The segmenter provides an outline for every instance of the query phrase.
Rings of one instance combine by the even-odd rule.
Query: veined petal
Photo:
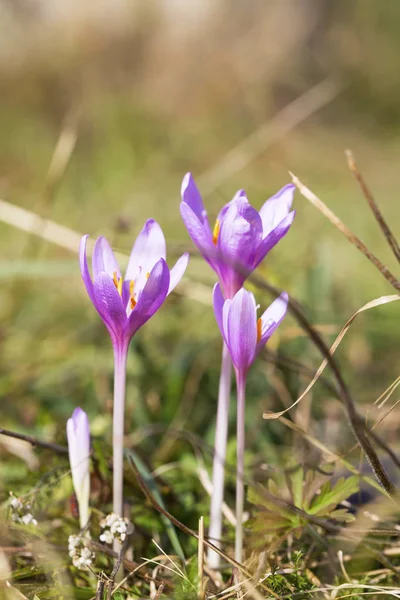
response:
[[[242,197],[247,198],[246,193],[244,189],[239,189],[235,194],[233,198],[233,202],[234,201]]]
[[[206,231],[208,231],[211,237],[211,232],[206,210],[205,209],[201,195],[191,174],[192,173],[187,173],[182,180],[181,191],[182,202],[189,206],[198,219],[204,226]]]
[[[93,279],[94,281],[100,272],[106,272],[112,279],[115,272],[119,279],[121,276],[120,269],[110,245],[104,236],[102,236],[97,239],[93,250],[92,259],[92,267]]]
[[[119,341],[123,334],[124,328],[127,322],[127,317],[126,310],[123,304],[122,299],[115,286],[113,279],[106,272],[100,272],[95,279],[93,284],[95,305],[99,313],[106,325],[111,335]]]
[[[293,200],[295,189],[294,184],[287,184],[273,196],[264,203],[259,212],[262,220],[263,228],[263,239],[288,216]]]
[[[257,342],[257,312],[255,299],[253,294],[242,288],[231,301],[227,318],[227,342],[233,362],[237,370],[242,373],[246,373],[255,358],[255,354]]]
[[[166,259],[166,244],[164,235],[160,226],[154,219],[148,219],[137,237],[133,247],[131,253],[125,277],[126,280],[134,280],[139,266],[143,277],[146,278],[147,273],[150,273],[154,266],[160,258]],[[139,288],[144,286],[145,281],[143,281]]]
[[[265,345],[283,319],[286,314],[289,300],[287,292],[283,292],[266,310],[261,317],[261,337],[257,344],[257,352],[259,352]]]
[[[190,206],[183,202],[180,205],[180,212],[185,225],[192,240],[203,256],[213,269],[215,269],[216,249],[212,242],[211,230],[205,226],[198,218]]]
[[[218,220],[221,225],[227,212],[231,205],[237,201],[238,199],[243,198],[247,199],[245,191],[242,189],[237,191],[232,200],[223,206],[218,215],[217,220]]]
[[[170,281],[169,285],[168,294],[169,295],[173,289],[174,289],[181,279],[187,267],[189,260],[189,253],[184,253],[178,260],[174,266],[170,270]]]
[[[103,321],[106,325],[111,335],[113,335],[113,325],[110,317],[105,306],[98,303],[95,292],[94,285],[90,276],[87,262],[86,251],[86,242],[88,237],[87,235],[82,238],[80,245],[80,249],[79,253],[80,257],[80,267],[82,276],[86,289],[91,300],[93,304]]]
[[[252,271],[256,254],[262,238],[262,223],[258,212],[250,205],[245,197],[241,197],[231,204],[222,223],[217,246],[218,250],[218,262],[220,275],[226,296],[230,296],[240,288],[246,278]]]
[[[293,222],[295,214],[295,211],[292,211],[271,232],[262,240],[258,248],[254,264],[254,268],[256,268],[260,262],[264,259],[268,252],[285,236],[289,230]]]
[[[88,294],[92,302],[94,303],[93,284],[89,270],[88,265],[86,251],[86,247],[88,235],[82,237],[80,244],[79,253],[80,270],[82,278]]]
[[[89,515],[90,476],[89,469],[90,443],[90,436],[89,423],[87,415],[81,408],[76,408],[73,413],[71,418],[67,420],[67,435],[69,456],[74,489],[77,497],[79,508],[81,528],[85,527],[88,521]]]
[[[213,301],[214,313],[219,329],[225,342],[225,333],[223,325],[223,313],[224,305],[225,301],[222,294],[220,284],[216,283],[214,287],[213,292]]]
[[[130,314],[128,320],[128,326],[127,330],[130,338],[134,335],[139,328],[156,313],[164,301],[168,292],[170,281],[170,272],[165,261],[162,257],[154,266],[144,287],[139,296],[137,304]]]
[[[223,336],[226,343],[229,348],[228,335],[228,327],[229,313],[232,301],[233,300],[229,298],[227,299],[226,299],[223,306],[222,315],[222,326]]]

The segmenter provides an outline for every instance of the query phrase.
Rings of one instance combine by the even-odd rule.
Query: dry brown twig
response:
[[[385,237],[397,260],[400,262],[400,247],[396,239],[385,220],[374,198],[358,168],[351,150],[346,150],[346,156],[349,167],[359,184],[364,195]]]
[[[338,230],[369,259],[390,284],[395,288],[397,292],[400,292],[400,282],[390,271],[344,223],[334,214],[332,210],[325,205],[316,195],[299,180],[299,178],[289,171],[293,182],[303,197],[307,199],[312,204],[326,217],[333,223]]]
[[[370,441],[367,436],[368,430],[366,426],[365,419],[358,413],[354,402],[340,370],[330,352],[330,349],[322,337],[309,322],[297,302],[290,298],[288,308],[291,313],[302,327],[307,331],[310,338],[322,354],[329,365],[335,377],[338,384],[341,399],[346,409],[350,424],[354,434],[358,442],[363,449],[367,457],[375,476],[386,492],[392,496],[395,496],[395,488]],[[252,275],[251,279],[255,284],[269,292],[272,296],[277,297],[281,294],[281,290],[270,284],[260,277]]]

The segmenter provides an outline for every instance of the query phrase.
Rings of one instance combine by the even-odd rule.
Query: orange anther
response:
[[[212,240],[214,245],[216,245],[218,240],[221,225],[219,220],[217,219],[214,226]]]
[[[260,317],[257,321],[257,343],[261,340],[262,332],[262,320]]]
[[[116,288],[120,296],[122,296],[122,288],[123,280],[122,278],[118,278],[117,273],[118,272],[114,271],[113,276],[113,281]]]

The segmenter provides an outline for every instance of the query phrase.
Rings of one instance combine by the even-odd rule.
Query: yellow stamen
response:
[[[130,288],[129,286],[130,291],[130,295],[131,297],[134,289],[135,283],[135,282],[136,281],[132,280],[130,282]]]
[[[118,278],[117,273],[118,272],[114,271],[113,276],[113,281],[116,288],[120,296],[122,296],[122,286],[123,282],[122,278]]]
[[[131,309],[133,310],[135,307],[137,303],[135,299],[133,298],[135,297],[131,297],[130,299]]]
[[[146,275],[146,279],[148,279],[150,275],[150,272],[147,272]]]
[[[260,317],[257,321],[257,343],[261,340],[262,332],[262,320]]]
[[[218,240],[221,225],[219,220],[217,219],[214,226],[212,240],[214,245],[216,245]]]

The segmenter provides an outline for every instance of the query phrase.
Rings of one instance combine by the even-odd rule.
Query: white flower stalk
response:
[[[80,408],[76,408],[67,423],[67,435],[70,465],[71,467],[73,484],[78,503],[81,529],[86,528],[89,518],[90,473],[89,468],[90,444],[90,434],[88,418],[86,413]]]

